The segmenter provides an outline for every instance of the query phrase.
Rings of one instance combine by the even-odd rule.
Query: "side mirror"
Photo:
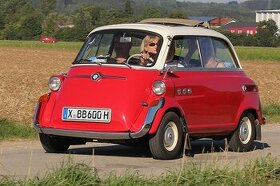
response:
[[[164,74],[163,79],[165,79],[169,73],[172,74],[175,72],[173,71],[177,69],[173,66],[168,66],[164,68],[163,71],[165,71]]]

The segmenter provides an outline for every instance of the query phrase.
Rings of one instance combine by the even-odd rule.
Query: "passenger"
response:
[[[183,65],[181,60],[180,60],[179,56],[177,56],[175,55],[176,51],[176,45],[174,40],[173,40],[170,45],[166,60],[166,62],[165,66],[183,67],[185,66]]]
[[[225,67],[223,63],[216,58],[215,53],[214,47],[212,42],[211,38],[205,38],[200,40],[201,53],[203,62],[204,62],[204,67],[209,68],[223,68]]]
[[[159,40],[160,38],[157,36],[151,35],[147,35],[143,40],[141,44],[141,56],[140,60],[142,65],[145,66],[150,66],[154,65],[155,62],[157,57],[158,53],[157,49]]]
[[[130,55],[129,52],[130,54],[130,49],[132,48],[132,44],[131,40],[129,41],[128,41],[124,39],[123,40],[121,36],[116,36],[114,39],[114,50],[116,55],[114,59],[115,59],[117,63],[125,63],[127,59],[128,59]]]

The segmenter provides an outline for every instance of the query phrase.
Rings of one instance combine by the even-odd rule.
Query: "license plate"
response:
[[[64,107],[63,109],[62,116],[62,120],[67,121],[72,121],[91,122],[100,122],[109,123],[111,120],[111,109],[103,108],[70,108]]]

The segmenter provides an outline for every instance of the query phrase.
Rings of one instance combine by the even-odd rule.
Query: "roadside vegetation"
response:
[[[45,43],[37,41],[28,41],[10,40],[0,40],[0,47],[4,47],[23,48],[42,48],[51,49],[70,50],[74,50],[78,52],[78,51],[81,47],[83,43],[81,42],[59,42],[54,44],[52,43]]]
[[[121,186],[141,185],[215,185],[280,185],[280,161],[268,155],[269,156],[259,159],[257,159],[246,164],[243,168],[226,166],[222,168],[217,167],[214,162],[205,165],[189,162],[179,171],[174,171],[164,175],[157,177],[148,178],[140,175],[136,172],[126,172],[124,175],[118,176],[112,173],[108,177],[102,178],[100,177],[95,169],[89,165],[84,163],[75,163],[70,159],[51,171],[50,171],[40,178],[34,178],[30,179],[26,178],[21,179],[8,177],[0,177],[0,185],[8,185],[13,186],[24,185],[33,186],[42,185],[46,186],[61,185],[123,185]]]
[[[242,47],[238,46],[240,47],[235,47],[237,53],[240,60],[261,61],[266,62],[264,61],[269,61],[280,62],[280,57],[279,52],[280,54],[280,48],[259,47]]]
[[[32,139],[36,138],[37,134],[33,128],[29,125],[25,124],[21,124],[17,122],[11,120],[5,119],[0,119],[0,141],[8,139],[16,139],[21,138],[28,139]],[[1,165],[1,161],[0,163]]]
[[[267,119],[267,123],[280,123],[280,105],[278,104],[266,104],[268,105],[264,105],[262,109],[263,109],[263,114],[266,118]]]
[[[269,61],[280,62],[280,48],[262,47],[252,47],[236,46],[234,47],[237,53],[240,60],[246,60],[255,61],[253,60],[262,61]],[[81,42],[66,42],[48,43],[44,43],[37,41],[30,41],[8,40],[0,40],[0,47],[5,47],[26,48],[39,48],[54,49],[69,50],[73,50],[78,51],[81,47],[83,43]]]

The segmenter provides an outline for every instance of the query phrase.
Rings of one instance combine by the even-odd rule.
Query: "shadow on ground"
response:
[[[76,148],[73,146],[65,153],[71,154],[90,155],[95,154],[93,155],[108,156],[113,156],[134,157],[144,157],[142,158],[152,157],[152,156],[149,150],[148,146],[144,147],[139,147],[129,146],[114,144],[109,144],[105,143],[103,147],[101,143],[101,145],[97,147],[89,147],[81,148],[83,147]],[[190,155],[193,156],[197,154],[210,153],[216,153],[228,151],[226,147],[227,142],[225,140],[215,141],[207,139],[202,139],[204,140],[198,140],[192,141],[191,146],[192,144],[192,149]],[[266,148],[270,148],[270,146],[266,143],[255,141],[254,144],[254,150],[261,150]]]

